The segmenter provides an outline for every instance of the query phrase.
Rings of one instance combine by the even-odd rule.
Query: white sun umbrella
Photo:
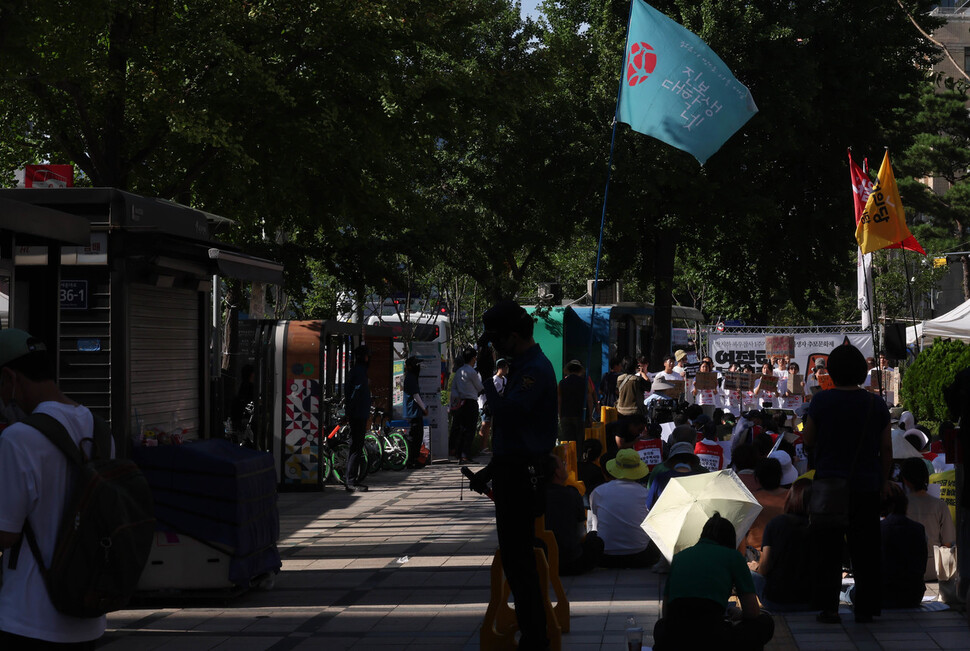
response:
[[[710,517],[716,512],[733,523],[737,533],[736,545],[739,544],[762,509],[761,505],[738,477],[732,469],[671,479],[641,525],[669,562],[674,554],[697,543],[702,529]]]

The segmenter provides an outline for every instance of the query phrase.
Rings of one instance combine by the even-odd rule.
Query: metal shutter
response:
[[[200,304],[198,293],[190,289],[164,288],[147,285],[131,284],[128,289],[129,333],[129,365],[131,417],[142,421],[146,427],[156,426],[168,432],[175,425],[187,431],[187,436],[193,438],[201,437],[200,380],[201,375]]]

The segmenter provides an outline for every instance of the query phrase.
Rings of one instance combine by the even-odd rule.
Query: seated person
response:
[[[619,416],[616,421],[607,424],[606,431],[607,451],[600,459],[601,467],[615,457],[619,449],[633,449],[635,442],[645,433],[647,426],[646,418],[640,414],[634,414],[627,416]]]
[[[900,472],[900,478],[909,492],[906,517],[923,525],[927,538],[927,558],[924,581],[936,581],[937,577],[933,546],[950,547],[956,543],[956,530],[949,508],[944,501],[927,493],[929,474],[922,459],[908,458],[903,461]]]
[[[662,617],[654,627],[654,647],[655,651],[701,649],[758,651],[773,637],[774,625],[770,615],[760,611],[751,575],[740,553],[735,549],[736,533],[732,523],[716,513],[704,525],[698,543],[674,555],[665,589]],[[728,601],[733,591],[737,591],[742,611],[731,615],[736,619],[740,614],[740,621],[734,624],[727,620]]]
[[[716,428],[712,422],[707,422],[699,429],[698,440],[695,446],[694,453],[700,461],[701,465],[709,471],[714,472],[721,470],[725,467],[724,450],[719,444],[716,438]]]
[[[595,530],[604,543],[604,552],[599,563],[605,567],[647,567],[656,559],[650,548],[650,538],[641,526],[647,514],[647,489],[637,481],[647,475],[647,468],[634,449],[622,449],[617,452],[616,458],[605,463],[607,470],[615,479],[599,486],[590,495],[590,509],[592,516],[591,530]]]
[[[691,442],[682,441],[671,445],[668,457],[663,464],[669,468],[658,474],[655,479],[652,476],[646,503],[649,508],[653,507],[671,478],[707,473],[706,469],[701,465],[697,456],[694,452],[695,444]]]
[[[775,517],[765,527],[761,540],[761,559],[752,569],[752,575],[759,598],[766,610],[779,612],[808,611],[812,609],[809,599],[812,565],[807,559],[811,551],[809,533],[808,506],[812,481],[806,478],[795,480],[787,495],[783,514]]]
[[[757,453],[752,444],[745,444],[734,449],[732,453],[731,466],[735,471],[742,483],[753,493],[761,488],[755,475],[755,469],[758,459]]]
[[[689,425],[685,423],[676,426],[668,438],[665,450],[665,459],[669,457],[669,450],[674,444],[682,442],[689,443],[693,446],[696,440],[696,431]],[[665,460],[652,469],[647,479],[647,488],[651,487],[655,479],[669,469]]]
[[[588,496],[596,488],[607,481],[601,466],[595,462],[603,455],[603,447],[598,439],[588,439],[583,442],[581,453],[581,457],[577,464],[577,471],[578,479],[584,483],[585,493],[583,497],[584,505],[588,509]]]
[[[771,457],[759,460],[756,465],[755,475],[761,487],[758,491],[752,493],[762,507],[760,512],[749,530],[739,549],[745,555],[747,560],[757,564],[761,554],[763,532],[768,523],[783,513],[789,491],[781,486],[783,472],[781,462],[774,455],[783,455],[787,457],[786,453],[774,452]],[[792,468],[789,459],[788,467]]]
[[[603,542],[594,531],[586,534],[586,514],[582,498],[575,487],[567,485],[568,473],[564,461],[556,455],[550,455],[550,466],[552,466],[552,480],[547,484],[545,519],[545,528],[554,534],[558,546],[560,575],[576,575],[584,573],[595,567],[604,548]]]
[[[894,482],[890,484],[890,496],[883,502],[881,530],[882,607],[887,608],[914,608],[920,606],[925,589],[923,578],[927,553],[927,541],[925,531],[922,525],[906,517],[908,500],[902,488]],[[847,594],[849,602],[854,596],[854,585]]]

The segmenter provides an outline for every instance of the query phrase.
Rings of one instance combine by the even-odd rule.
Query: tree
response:
[[[899,187],[907,204],[924,215],[932,225],[948,230],[951,238],[940,251],[944,251],[951,246],[961,247],[967,242],[970,223],[970,119],[967,113],[968,97],[964,86],[941,77],[923,84],[918,93],[918,112],[909,118],[915,134],[911,145],[904,151],[901,161]],[[963,271],[963,290],[965,300],[970,300],[970,260],[965,255],[961,260]],[[929,185],[922,182],[925,177],[934,177]]]

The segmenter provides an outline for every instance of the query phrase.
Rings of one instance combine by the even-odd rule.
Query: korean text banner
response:
[[[617,110],[617,120],[630,125],[634,130],[651,136],[693,155],[702,165],[743,125],[758,111],[749,90],[736,79],[721,59],[697,36],[641,0],[633,0],[622,75],[620,97]]]
[[[827,359],[829,353],[837,346],[847,342],[855,346],[867,357],[873,355],[872,335],[868,333],[801,333],[795,335],[795,357],[791,360],[798,363],[800,373],[804,375],[811,372],[817,359]],[[769,360],[766,353],[764,334],[745,334],[741,335],[711,334],[709,338],[709,352],[718,370],[725,370],[732,363],[753,365],[756,373],[760,373],[760,365]]]

